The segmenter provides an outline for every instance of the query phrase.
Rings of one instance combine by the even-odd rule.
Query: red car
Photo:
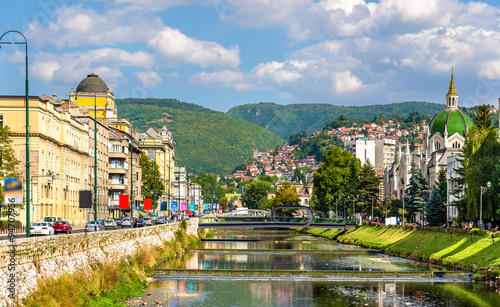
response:
[[[56,221],[53,226],[56,235],[59,232],[63,232],[67,234],[71,234],[72,228],[71,224],[70,224],[66,221]]]

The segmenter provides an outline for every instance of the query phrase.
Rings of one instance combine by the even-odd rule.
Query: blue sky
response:
[[[51,94],[55,90],[59,96],[65,95],[93,70],[108,84],[117,98],[140,97],[173,98],[221,111],[246,103],[273,102],[282,104],[319,102],[340,105],[367,105],[419,100],[443,103],[453,66],[460,105],[470,106],[485,103],[497,106],[500,92],[500,4],[496,1],[422,0],[418,1],[396,0],[365,1],[361,0],[82,0],[39,0],[33,1],[1,0],[0,5],[0,34],[10,30],[18,30],[25,34],[29,41],[30,95]],[[1,45],[0,54],[0,95],[19,95],[24,93],[24,46]],[[6,36],[2,41],[19,39],[14,36]]]

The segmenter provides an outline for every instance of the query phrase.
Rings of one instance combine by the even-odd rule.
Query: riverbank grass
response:
[[[452,268],[481,272],[486,275],[492,275],[496,276],[500,274],[500,239],[496,238],[494,242],[491,237],[453,234],[442,232],[427,231],[397,227],[385,227],[364,225],[350,231],[338,237],[339,242],[358,245],[370,248],[379,249],[386,253],[393,255],[420,261],[442,264]]]

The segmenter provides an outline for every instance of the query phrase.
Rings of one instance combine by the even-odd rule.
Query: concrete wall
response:
[[[16,240],[15,272],[16,276],[15,290],[18,297],[23,298],[36,289],[38,278],[54,277],[56,278],[66,272],[71,273],[84,269],[90,269],[92,264],[108,260],[117,261],[129,255],[133,255],[140,247],[146,247],[154,245],[158,246],[173,239],[175,231],[181,227],[179,223],[134,229],[128,229],[116,231],[107,231],[66,235],[58,235],[43,237],[22,238]],[[0,306],[10,306],[11,302],[8,296],[8,277],[12,272],[7,269],[11,258],[7,251],[12,249],[8,240],[1,240],[0,245]],[[198,219],[189,219],[188,224],[187,234],[197,235]]]

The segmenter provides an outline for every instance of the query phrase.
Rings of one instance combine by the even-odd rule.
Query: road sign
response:
[[[136,205],[135,209],[137,210],[135,211],[140,211],[140,206],[138,205]]]

